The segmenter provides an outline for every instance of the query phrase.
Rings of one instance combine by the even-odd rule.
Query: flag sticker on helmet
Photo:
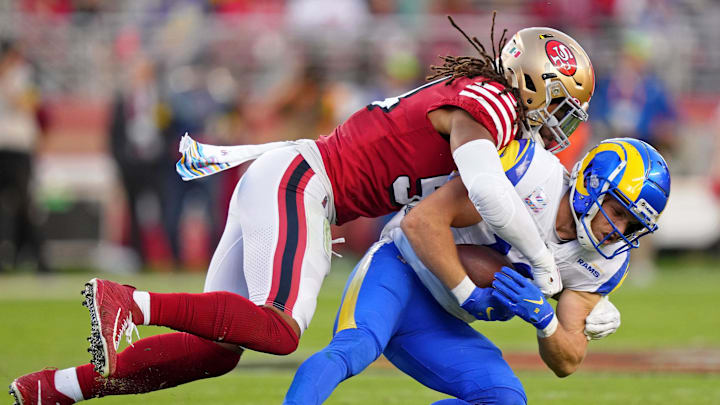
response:
[[[522,52],[515,46],[511,46],[513,47],[509,50],[509,52],[512,56],[516,58],[520,56]]]
[[[577,61],[570,48],[560,41],[552,40],[546,43],[545,48],[548,58],[560,73],[566,76],[573,76],[577,70]]]

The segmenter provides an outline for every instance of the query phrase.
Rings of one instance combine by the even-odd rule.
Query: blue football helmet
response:
[[[657,221],[666,206],[670,191],[670,176],[667,164],[661,155],[650,145],[640,140],[629,138],[613,138],[602,142],[590,150],[582,160],[575,165],[571,177],[570,202],[576,225],[578,242],[587,249],[595,249],[604,257],[608,259],[639,246],[639,238],[657,230]],[[637,222],[635,226],[629,226],[624,233],[620,231],[603,209],[602,204],[606,196],[614,198],[633,215]],[[592,231],[591,222],[598,212],[603,214],[615,230],[599,241]],[[618,242],[602,246],[607,241],[613,239],[619,235]]]

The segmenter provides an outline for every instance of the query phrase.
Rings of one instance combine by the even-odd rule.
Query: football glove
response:
[[[470,295],[461,305],[462,308],[474,316],[479,320],[486,321],[506,321],[510,319],[515,315],[510,308],[494,297],[492,288],[481,288],[475,287]]]
[[[609,300],[607,296],[604,296],[596,305],[591,312],[586,318],[585,323],[586,321],[584,332],[588,340],[595,340],[603,338],[617,331],[621,323],[620,314],[618,310]]]
[[[526,278],[514,270],[507,267],[503,267],[501,272],[495,273],[495,279],[493,283],[493,296],[510,308],[516,315],[535,326],[539,330],[544,330],[555,318],[553,308],[543,295],[539,288]]]

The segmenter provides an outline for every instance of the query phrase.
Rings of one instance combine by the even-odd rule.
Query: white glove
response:
[[[603,338],[617,331],[621,323],[620,314],[618,310],[609,300],[607,296],[604,296],[596,305],[586,319],[586,323],[584,332],[588,340],[595,340]]]
[[[547,248],[544,253],[532,262],[533,284],[535,284],[546,297],[551,297],[560,292],[563,289],[560,274],[552,254]]]

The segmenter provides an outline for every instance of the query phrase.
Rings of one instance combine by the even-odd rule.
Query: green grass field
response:
[[[623,325],[615,336],[590,344],[590,352],[671,351],[681,349],[720,350],[720,313],[716,309],[720,272],[712,262],[687,259],[664,260],[654,283],[640,288],[628,282],[611,298],[622,312]],[[39,278],[22,274],[0,275],[0,383],[9,383],[16,376],[49,366],[62,368],[85,363],[89,360],[85,338],[89,333],[88,313],[81,305],[80,289],[93,274],[72,274]],[[280,404],[297,364],[329,341],[334,316],[350,263],[338,261],[323,287],[317,312],[296,353],[285,357],[246,353],[235,371],[223,377],[196,382],[172,389],[139,396],[104,398],[95,402],[110,404]],[[517,372],[525,387],[531,404],[720,404],[720,374],[616,372],[594,372],[582,370],[565,379],[556,378],[549,370]],[[383,366],[372,366],[361,375],[342,383],[327,403],[332,404],[427,404],[446,396],[431,391],[393,369]],[[505,351],[535,352],[536,348],[533,330],[521,321],[514,320],[504,324],[482,324],[482,331]],[[202,286],[203,276],[198,274],[150,274],[107,278],[134,284],[140,288],[163,292],[176,291],[199,292]],[[161,328],[145,327],[140,329],[141,336],[167,332]]]

